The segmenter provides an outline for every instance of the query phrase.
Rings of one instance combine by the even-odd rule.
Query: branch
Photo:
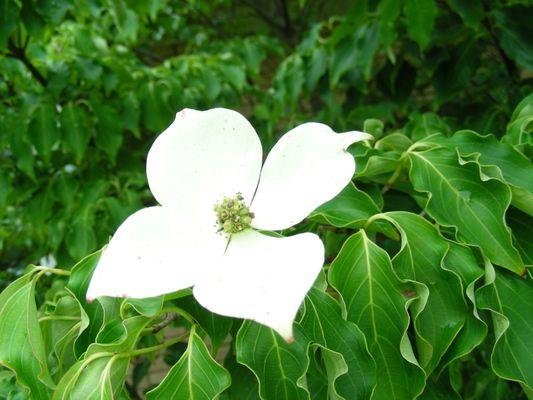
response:
[[[293,34],[293,29],[290,17],[286,0],[280,0],[282,13],[285,24],[285,29],[286,33],[289,38],[292,38]]]
[[[152,333],[156,333],[158,332],[167,326],[173,321],[179,318],[179,314],[175,313],[167,313],[164,318],[160,323],[156,324],[151,327],[151,331]]]
[[[285,34],[285,30],[284,27],[267,14],[259,7],[252,1],[253,2],[250,2],[246,0],[240,0],[240,3],[249,7],[253,9],[257,14],[257,15],[274,28],[281,32]]]
[[[11,39],[9,39],[8,46],[10,53],[7,53],[7,56],[17,59],[22,62],[36,80],[44,87],[46,87],[48,83],[46,79],[39,71],[31,62],[27,57],[25,50],[27,43],[22,48],[16,47]]]

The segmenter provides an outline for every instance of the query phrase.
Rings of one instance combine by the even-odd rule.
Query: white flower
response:
[[[160,205],[139,210],[123,222],[104,251],[93,275],[87,294],[89,301],[102,295],[139,298],[151,297],[194,286],[193,293],[198,302],[210,311],[227,316],[250,319],[271,327],[288,340],[292,340],[292,324],[301,303],[323,265],[325,248],[316,234],[305,233],[283,238],[268,236],[257,230],[283,230],[300,222],[316,208],[336,195],[349,183],[355,170],[355,160],[345,149],[354,142],[370,139],[370,135],[361,132],[335,133],[326,125],[318,123],[305,123],[286,133],[273,148],[262,167],[262,150],[260,141],[253,127],[242,115],[234,111],[219,108],[206,111],[185,109],[178,113],[174,122],[155,141],[148,154],[147,175],[150,189]],[[228,207],[241,208],[244,219],[227,214]],[[218,223],[214,208],[218,205]],[[224,225],[225,218],[234,222]]]

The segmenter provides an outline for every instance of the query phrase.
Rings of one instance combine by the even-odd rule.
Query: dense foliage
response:
[[[0,364],[0,398],[19,399],[142,398],[146,388],[149,399],[220,398],[229,399],[416,398],[515,399],[533,396],[533,285],[530,267],[533,259],[533,174],[531,144],[533,125],[531,6],[528,1],[468,0],[252,1],[0,0],[0,276],[2,289],[14,280],[0,295]],[[262,325],[213,315],[200,307],[188,291],[146,300],[100,299],[88,305],[84,293],[102,247],[128,214],[154,202],[145,182],[145,158],[150,144],[182,107],[206,109],[217,106],[235,108],[250,117],[267,151],[282,133],[302,121],[326,122],[338,132],[356,128],[374,134],[375,142],[353,149],[358,165],[353,184],[286,235],[301,231],[317,232],[325,242],[328,261],[323,274],[309,293],[297,319],[295,343],[288,344]],[[143,379],[162,350],[170,372],[156,389],[143,386]],[[57,265],[52,269],[27,264]]]

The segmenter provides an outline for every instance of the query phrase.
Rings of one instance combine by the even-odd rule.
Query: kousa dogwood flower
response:
[[[91,280],[87,294],[88,301],[100,296],[144,298],[168,293],[193,286],[193,295],[202,306],[217,314],[254,320],[274,329],[288,341],[292,339],[292,325],[298,309],[321,269],[324,261],[324,247],[318,236],[310,232],[286,237],[275,237],[261,232],[284,230],[302,221],[316,208],[334,197],[349,183],[355,170],[355,160],[345,149],[354,142],[370,139],[370,135],[360,132],[335,133],[326,125],[319,123],[305,123],[289,131],[275,144],[262,167],[262,147],[257,134],[245,117],[235,111],[219,108],[206,111],[186,109],[178,113],[175,120],[155,141],[147,156],[147,176],[150,189],[159,205],[139,210],[124,221],[103,252]]]

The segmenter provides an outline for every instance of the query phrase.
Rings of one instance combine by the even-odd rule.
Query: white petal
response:
[[[180,216],[173,210],[162,207],[149,207],[136,212],[123,222],[104,251],[92,277],[86,296],[90,300],[102,295],[139,298],[150,297],[171,292],[192,286],[206,269],[222,257],[227,241],[224,237],[215,233],[215,229],[211,226],[203,227],[194,224],[185,216]]]
[[[161,205],[174,207],[189,212],[212,213],[213,206],[224,197],[233,197],[237,192],[241,192],[245,200],[250,203],[257,185],[262,161],[262,150],[260,141],[252,125],[239,113],[228,109],[219,108],[206,111],[185,109],[178,113],[174,122],[156,139],[149,152],[147,162],[147,173],[149,186],[154,196]]]
[[[301,221],[316,208],[336,196],[350,181],[355,170],[355,162],[352,155],[345,151],[348,146],[354,142],[371,139],[371,135],[361,132],[350,132],[337,134],[326,125],[318,123],[306,123],[295,128],[284,135],[273,148],[267,158],[261,174],[259,185],[251,207],[255,215],[252,225],[256,228],[266,230],[281,230],[292,226]]]
[[[270,327],[275,330],[288,341],[292,341],[292,324],[296,314],[307,292],[312,285],[322,267],[324,259],[324,247],[319,237],[311,233],[306,233],[284,238],[276,238],[264,235],[252,230],[247,230],[232,237],[223,259],[223,263],[217,267],[194,287],[193,292],[199,303],[211,311],[223,315],[254,320]]]

